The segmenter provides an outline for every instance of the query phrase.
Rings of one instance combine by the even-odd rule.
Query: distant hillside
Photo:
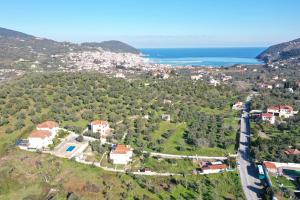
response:
[[[139,54],[140,52],[139,50],[125,43],[118,41],[110,40],[112,41],[104,41],[99,43],[95,42],[85,43],[80,44],[85,47],[92,47],[97,48],[99,47],[106,51],[108,51],[118,53],[128,53]]]
[[[18,62],[20,67],[26,65],[26,67],[30,66],[33,64],[38,63],[51,69],[54,67],[58,67],[65,64],[65,62],[61,62],[62,59],[57,58],[62,57],[71,52],[75,52],[96,50],[95,48],[101,47],[103,50],[108,51],[120,53],[131,53],[138,54],[140,51],[127,44],[123,43],[119,41],[108,41],[97,43],[84,43],[81,45],[76,44],[67,42],[59,42],[49,39],[41,38],[20,32],[0,27],[0,67],[14,64]]]
[[[258,54],[257,58],[266,62],[273,62],[286,60],[287,61],[292,61],[299,60],[300,58],[300,38],[295,40],[278,44],[270,47],[259,55]]]
[[[31,61],[33,62],[37,61],[40,63],[47,63],[47,64],[51,63],[52,55],[57,54],[61,54],[75,50],[81,48],[79,45],[65,42],[57,42],[53,40],[48,39],[40,38],[23,33],[3,28],[0,28],[0,65],[9,65],[19,60]]]

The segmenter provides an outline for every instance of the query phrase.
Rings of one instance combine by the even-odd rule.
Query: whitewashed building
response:
[[[110,153],[110,160],[111,160],[113,164],[123,164],[123,165],[127,164],[132,161],[133,151],[133,149],[128,145],[126,145],[118,144],[115,149],[113,149]]]
[[[35,130],[29,135],[28,140],[29,144],[28,148],[35,149],[41,149],[45,148],[49,145],[52,144],[52,135],[50,131],[44,130]]]
[[[94,133],[99,133],[100,138],[101,142],[101,143],[105,143],[106,141],[106,139],[109,133],[110,127],[108,122],[103,120],[95,120],[90,123],[90,130]]]

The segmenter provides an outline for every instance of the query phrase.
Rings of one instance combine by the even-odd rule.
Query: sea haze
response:
[[[150,58],[151,62],[165,64],[170,64],[174,66],[215,66],[213,67],[230,66],[236,64],[259,64],[263,63],[254,58],[267,48],[261,47],[246,47],[244,48],[150,48],[146,48],[140,49],[145,58]]]

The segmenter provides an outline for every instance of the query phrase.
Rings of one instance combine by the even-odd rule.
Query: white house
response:
[[[193,80],[198,80],[202,79],[203,75],[199,74],[200,75],[192,75],[191,78]]]
[[[54,139],[57,134],[59,130],[59,124],[53,121],[46,121],[42,123],[37,125],[36,130],[31,133],[28,138],[28,148],[39,149],[45,148],[46,147],[50,144],[52,144],[52,140]]]
[[[52,144],[52,133],[50,131],[44,130],[35,130],[30,134],[28,138],[29,144],[28,148],[39,149],[41,149],[46,147],[51,144]]]
[[[270,113],[271,113],[276,116],[287,118],[294,116],[297,112],[293,110],[294,109],[290,106],[286,105],[282,105],[278,106],[272,106],[267,109],[267,112]]]
[[[216,173],[224,172],[227,168],[227,165],[223,164],[216,164],[212,165],[209,165],[202,168],[202,172],[205,174]]]
[[[232,107],[232,109],[237,110],[242,110],[244,106],[244,103],[242,102],[236,102]]]
[[[114,164],[122,164],[124,165],[132,161],[133,151],[133,150],[130,146],[121,144],[118,144],[115,149],[110,152],[110,159],[113,163]]]
[[[57,122],[51,121],[45,121],[45,122],[38,124],[36,128],[38,130],[45,131],[49,131],[51,134],[51,138],[54,139],[59,130],[59,124]]]
[[[99,133],[100,135],[100,137],[101,143],[105,143],[106,141],[106,137],[108,136],[110,128],[109,125],[110,124],[106,121],[102,120],[95,120],[90,123],[90,130],[94,133]]]
[[[261,117],[263,121],[267,121],[271,123],[269,124],[275,124],[275,120],[276,118],[273,114],[269,113],[263,113],[262,112]]]

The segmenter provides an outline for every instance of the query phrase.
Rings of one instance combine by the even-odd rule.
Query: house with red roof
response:
[[[110,152],[110,160],[111,160],[113,164],[121,164],[125,165],[132,161],[133,151],[133,150],[129,145],[119,144]]]
[[[99,133],[100,138],[101,142],[101,143],[105,143],[106,141],[106,139],[109,134],[110,127],[108,122],[103,120],[95,120],[91,122],[90,123],[90,127],[89,125],[90,130],[94,133]]]
[[[242,110],[244,107],[244,103],[239,101],[237,102],[234,104],[233,103],[232,109],[237,110]]]
[[[35,130],[29,135],[28,140],[28,148],[37,149],[41,149],[45,148],[49,145],[52,144],[52,141],[55,137],[59,130],[59,125],[57,122],[51,121],[46,121],[37,125]]]
[[[52,134],[53,138],[54,138],[56,134],[57,134],[59,129],[59,125],[58,123],[54,121],[48,121],[50,120],[43,122],[37,125],[36,129],[39,130],[44,131],[48,131],[52,133],[53,135]]]
[[[287,149],[287,150],[283,152],[287,155],[300,155],[300,151],[297,149]]]
[[[261,116],[262,121],[267,121],[271,124],[275,124],[276,117],[271,113],[262,113]]]
[[[228,168],[226,164],[214,164],[210,165],[207,165],[203,167],[202,168],[202,173],[205,174],[218,173],[223,172]]]
[[[48,145],[52,144],[52,133],[50,131],[44,130],[34,130],[29,136],[28,138],[29,144],[28,148],[37,149],[42,149],[48,146]]]
[[[272,114],[276,116],[287,118],[294,116],[294,115],[298,112],[293,110],[293,107],[286,105],[277,105],[279,106],[274,106],[268,107],[267,112]]]
[[[275,174],[278,172],[277,168],[275,164],[276,163],[265,161],[263,164],[268,171],[269,172]]]

